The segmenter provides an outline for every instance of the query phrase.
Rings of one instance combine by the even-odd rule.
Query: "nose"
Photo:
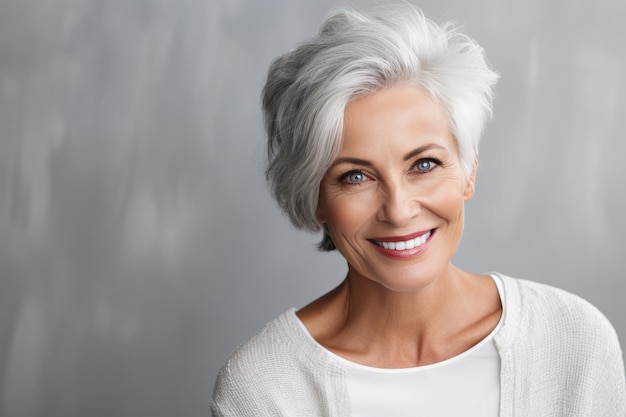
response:
[[[379,221],[387,222],[396,226],[404,226],[408,224],[410,220],[416,217],[421,212],[421,206],[415,192],[409,184],[400,182],[400,183],[387,186],[381,194],[381,202],[377,217]]]

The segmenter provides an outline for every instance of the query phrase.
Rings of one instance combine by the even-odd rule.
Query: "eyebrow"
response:
[[[413,158],[422,153],[431,149],[441,149],[446,150],[446,148],[438,144],[433,143],[431,144],[427,144],[417,148],[409,152],[403,157],[403,161],[407,161]],[[343,163],[348,163],[365,166],[372,167],[373,165],[371,161],[364,159],[349,157],[336,158],[333,162],[330,168]]]

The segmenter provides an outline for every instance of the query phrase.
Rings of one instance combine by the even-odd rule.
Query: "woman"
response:
[[[464,204],[474,194],[478,141],[491,110],[492,89],[498,77],[486,64],[482,48],[451,25],[439,26],[426,19],[417,8],[404,4],[361,13],[347,10],[334,12],[325,20],[318,36],[277,59],[271,66],[263,96],[269,160],[267,175],[278,203],[296,227],[313,231],[323,230],[322,251],[338,250],[347,261],[348,273],[341,285],[302,309],[286,311],[233,353],[218,375],[211,407],[214,416],[531,416],[625,416],[624,370],[619,342],[611,325],[595,308],[579,298],[558,289],[497,274],[482,275],[463,271],[451,263],[463,230]]]

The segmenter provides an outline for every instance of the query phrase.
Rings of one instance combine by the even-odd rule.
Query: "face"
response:
[[[320,221],[326,224],[337,248],[348,261],[350,279],[370,279],[393,291],[413,291],[426,287],[448,269],[462,235],[464,204],[474,193],[474,173],[468,179],[463,173],[455,140],[448,128],[444,111],[424,90],[413,86],[399,86],[354,99],[346,108],[341,148],[321,184],[317,215]]]

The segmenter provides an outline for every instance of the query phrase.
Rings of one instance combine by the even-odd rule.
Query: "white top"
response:
[[[499,275],[503,282],[504,301],[503,322],[494,339],[500,358],[500,417],[548,416],[553,417],[626,417],[626,387],[622,354],[616,332],[608,321],[598,310],[582,299],[562,290],[542,284]],[[302,331],[293,308],[270,323],[235,351],[221,369],[216,382],[210,407],[213,417],[271,416],[276,417],[318,416],[331,417],[351,417],[352,411],[343,366]]]
[[[499,322],[493,331],[477,344],[461,354],[441,362],[430,365],[409,368],[395,369],[376,368],[359,364],[346,359],[327,350],[345,371],[345,376],[353,417],[377,417],[387,415],[397,417],[432,416],[445,417],[499,417],[500,379],[500,358],[493,338],[503,323],[502,315]],[[504,299],[501,279],[494,274],[494,278],[502,304]],[[310,335],[305,326],[300,322],[304,331]]]

